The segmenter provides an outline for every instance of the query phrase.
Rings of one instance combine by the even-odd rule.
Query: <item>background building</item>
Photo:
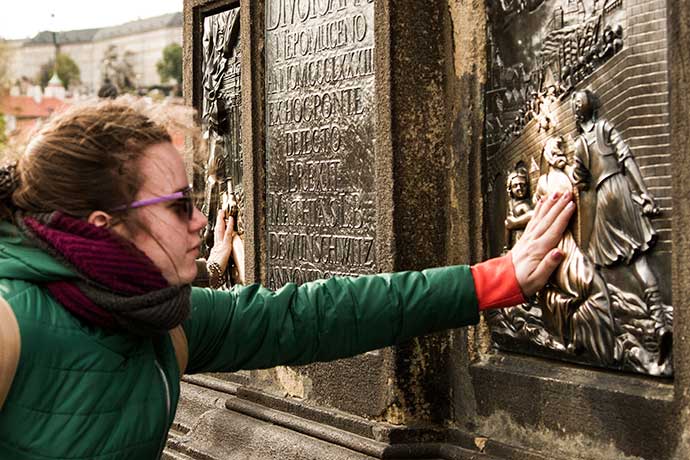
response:
[[[97,29],[88,29],[58,32],[45,31],[28,40],[14,40],[9,42],[11,50],[10,76],[14,82],[24,77],[34,79],[43,65],[55,57],[56,43],[59,51],[71,57],[79,67],[81,72],[81,85],[78,91],[88,94],[95,93],[103,82],[104,77],[103,60],[108,50],[114,50],[119,58],[126,55],[133,68],[135,87],[149,87],[160,83],[160,78],[156,70],[156,63],[162,58],[162,49],[173,43],[182,45],[182,13],[178,12],[130,22],[116,26]]]

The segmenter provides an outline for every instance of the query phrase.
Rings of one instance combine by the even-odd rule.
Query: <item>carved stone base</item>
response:
[[[485,435],[508,442],[513,438],[527,443],[526,447],[542,449],[548,446],[556,454],[566,455],[558,449],[573,449],[568,458],[617,459],[643,459],[647,460],[675,458],[671,434],[675,430],[673,414],[674,406],[672,381],[643,377],[633,378],[629,375],[565,365],[555,366],[545,359],[501,354],[471,366],[470,370],[476,394],[478,414],[492,421],[479,427]],[[583,451],[587,452],[587,457],[580,457]]]
[[[276,397],[244,386],[204,375],[185,378],[176,418],[163,458],[170,460],[226,460],[243,459],[260,460],[387,459],[506,460],[510,459],[531,460],[564,460],[569,457],[557,456],[545,449],[545,453],[512,445],[462,429],[434,426],[399,426],[368,420],[342,412],[306,404],[300,400]]]

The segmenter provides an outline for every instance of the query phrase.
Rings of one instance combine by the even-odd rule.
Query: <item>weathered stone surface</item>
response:
[[[169,449],[179,450],[189,457],[218,460],[225,459],[253,459],[261,460],[278,459],[282,460],[321,459],[372,459],[373,457],[335,446],[331,443],[300,434],[296,431],[283,428],[235,412],[218,409],[211,409],[203,414],[197,421],[192,431],[169,444]]]
[[[668,1],[670,37],[669,41],[670,83],[671,152],[674,169],[672,177],[672,188],[676,208],[673,218],[673,224],[672,291],[676,314],[674,321],[674,399],[676,410],[671,431],[676,450],[670,458],[679,459],[690,459],[690,362],[687,358],[690,354],[690,298],[687,293],[690,282],[690,238],[688,232],[690,225],[690,206],[687,201],[690,196],[690,157],[687,152],[690,141],[690,65],[690,49],[687,45],[690,41],[690,1],[686,0]]]
[[[668,382],[645,379],[631,380],[629,375],[606,374],[596,370],[567,366],[554,367],[551,363],[533,358],[515,356],[505,357],[498,356],[472,366],[471,370],[480,412],[480,432],[494,438],[531,448],[538,447],[528,439],[541,440],[551,437],[554,444],[551,449],[564,455],[577,455],[584,439],[589,438],[588,458],[610,458],[615,453],[619,459],[628,456],[646,458],[670,458],[675,445],[665,436],[645,436],[645,433],[669,433],[673,426],[673,388]],[[560,436],[580,440],[569,445],[556,442]],[[515,433],[516,427],[531,427],[522,433],[523,440]]]
[[[384,458],[401,460],[416,458],[459,460],[499,460],[491,452],[510,452],[505,446],[482,437],[470,437],[460,434],[449,434],[455,445],[433,441],[446,438],[438,429],[413,429],[372,422],[337,411],[306,406],[291,398],[278,398],[254,390],[235,387],[212,377],[185,377],[182,396],[171,435],[164,455],[166,459],[250,459],[267,460],[278,458],[316,458],[333,459]],[[515,452],[523,460],[545,460],[545,458],[525,451]],[[232,392],[218,391],[211,388]]]

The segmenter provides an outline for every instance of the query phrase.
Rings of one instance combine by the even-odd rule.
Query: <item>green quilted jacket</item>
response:
[[[180,387],[178,366],[169,335],[153,340],[110,334],[83,324],[61,307],[41,285],[45,281],[70,278],[75,275],[41,250],[24,245],[14,226],[0,223],[0,294],[9,302],[17,318],[21,336],[21,352],[17,372],[0,417],[0,459],[24,460],[69,459],[155,459],[160,455],[178,403]],[[229,371],[331,360],[390,345],[407,338],[445,328],[477,323],[477,303],[470,267],[462,266],[415,272],[320,281],[299,286],[289,285],[274,292],[255,284],[228,292],[193,288],[192,313],[183,326],[190,346],[187,373]]]

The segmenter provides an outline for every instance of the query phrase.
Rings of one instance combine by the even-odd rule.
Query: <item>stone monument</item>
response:
[[[508,252],[531,217],[536,201],[555,191],[572,190],[579,209],[560,245],[567,257],[545,289],[522,305],[487,314],[476,327],[432,335],[349,359],[326,363],[183,377],[181,400],[165,458],[221,459],[392,458],[567,460],[572,458],[669,460],[690,458],[690,376],[687,306],[690,209],[683,200],[690,193],[688,48],[689,0],[487,0],[479,2],[362,0],[185,0],[185,101],[197,109],[208,144],[194,186],[205,191],[205,211],[211,214],[224,204],[234,203],[246,248],[246,278],[276,289],[289,282],[475,262]]]

